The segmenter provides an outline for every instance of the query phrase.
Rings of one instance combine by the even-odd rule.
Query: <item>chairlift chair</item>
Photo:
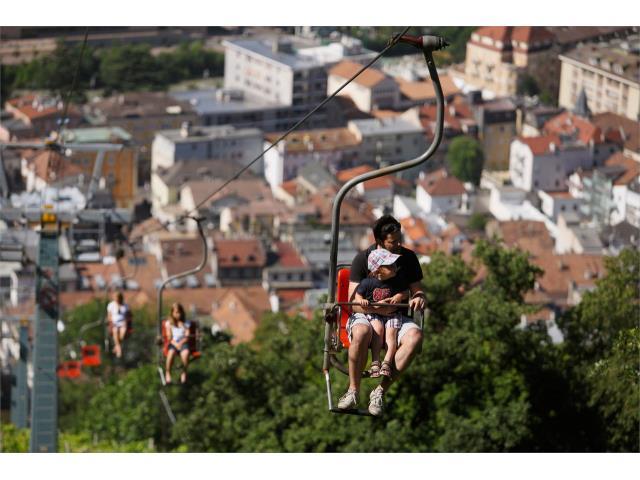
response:
[[[433,58],[433,51],[441,49],[449,45],[440,37],[429,35],[418,37],[403,35],[394,37],[394,41],[413,45],[422,50],[436,95],[437,110],[436,127],[433,141],[424,153],[415,159],[405,161],[398,164],[386,166],[357,176],[345,183],[336,195],[333,205],[332,214],[331,246],[329,264],[329,293],[325,310],[325,325],[323,371],[325,378],[329,411],[336,413],[370,416],[368,410],[341,410],[334,407],[329,368],[333,367],[348,376],[348,369],[336,356],[344,348],[348,348],[349,342],[346,332],[346,324],[350,313],[348,307],[352,305],[348,298],[349,276],[350,272],[348,268],[341,268],[337,263],[340,214],[341,204],[347,193],[356,185],[372,179],[391,174],[417,166],[425,162],[434,154],[442,139],[444,119],[444,100],[441,86]]]

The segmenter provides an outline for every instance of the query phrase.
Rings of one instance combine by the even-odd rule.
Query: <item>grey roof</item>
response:
[[[298,171],[298,175],[313,185],[320,187],[324,185],[331,185],[336,183],[335,179],[326,168],[319,164],[314,163],[310,163],[305,165]]]
[[[191,127],[190,134],[184,138],[181,134],[181,129],[163,130],[158,132],[157,135],[161,135],[175,143],[188,143],[199,142],[223,138],[236,138],[258,136],[262,136],[262,130],[255,128],[242,128],[238,129],[228,124],[223,126],[195,126]]]
[[[595,228],[587,226],[582,226],[578,227],[572,227],[571,229],[580,243],[586,254],[587,253],[599,253],[602,251],[603,245],[597,230]]]
[[[281,51],[274,51],[273,42],[280,42],[279,38],[271,41],[252,39],[235,39],[233,40],[227,40],[222,43],[226,47],[237,48],[245,50],[261,56],[268,60],[285,66],[295,70],[302,70],[318,66],[322,66],[322,63],[312,58],[298,55],[295,52],[289,53]]]
[[[631,36],[624,40],[618,40],[604,44],[593,45],[595,44],[582,45],[566,53],[560,55],[560,59],[570,59],[584,65],[615,76],[620,77],[637,85],[640,84],[640,57],[637,50],[633,50],[632,45],[638,45],[638,38]]]
[[[423,128],[405,119],[397,117],[392,117],[390,118],[379,119],[373,118],[374,119],[351,120],[349,123],[354,125],[361,133],[362,135],[383,134],[417,133],[423,131]]]
[[[218,178],[227,179],[237,173],[238,165],[231,161],[219,159],[208,159],[202,160],[179,161],[167,169],[159,172],[164,183],[169,186],[180,186],[192,180],[202,180],[206,178]],[[241,178],[245,179],[250,178],[255,178],[255,174],[248,170],[242,174]]]
[[[219,113],[231,113],[259,111],[282,108],[287,107],[283,104],[277,104],[254,98],[246,95],[236,95],[236,92],[231,92],[221,89],[208,89],[204,90],[192,90],[171,92],[170,95],[175,99],[181,101],[188,102],[193,109],[200,115]]]

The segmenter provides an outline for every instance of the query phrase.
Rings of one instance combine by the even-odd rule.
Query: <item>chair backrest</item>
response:
[[[338,271],[337,279],[336,300],[338,302],[349,302],[348,294],[350,273],[350,268],[343,268]],[[348,319],[351,313],[351,307],[344,305],[340,307],[339,330],[339,337],[343,347],[348,348],[350,344],[346,329]]]
[[[79,377],[81,373],[81,362],[72,360],[64,362],[57,367],[57,376],[60,378],[67,378],[74,379]]]
[[[100,366],[101,364],[100,345],[86,345],[81,348],[82,361],[82,365],[88,367]]]

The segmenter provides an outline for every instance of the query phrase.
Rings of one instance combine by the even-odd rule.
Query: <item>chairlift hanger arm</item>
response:
[[[414,38],[421,38],[422,50],[436,94],[437,111],[436,120],[436,129],[433,141],[424,153],[417,158],[371,171],[355,177],[343,185],[337,194],[333,205],[332,214],[331,248],[329,266],[329,302],[335,302],[336,280],[336,271],[338,240],[340,217],[340,207],[345,196],[353,187],[363,182],[411,168],[421,164],[427,160],[434,154],[442,139],[443,130],[444,104],[443,92],[433,58],[432,52],[448,45],[442,38],[434,36],[414,37],[403,35],[399,39],[399,43],[409,43],[414,44],[419,43]]]
[[[158,339],[162,338],[162,307],[163,293],[165,286],[174,280],[188,276],[200,272],[205,266],[208,259],[208,248],[205,234],[201,224],[202,220],[201,218],[187,217],[195,221],[196,221],[203,248],[203,256],[199,265],[192,269],[171,276],[162,283],[158,291],[157,303],[158,333]],[[161,349],[160,348],[159,359],[163,358],[162,357]]]

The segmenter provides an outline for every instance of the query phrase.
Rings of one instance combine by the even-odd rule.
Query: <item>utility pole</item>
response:
[[[58,386],[56,369],[58,361],[57,346],[57,325],[59,314],[59,250],[59,222],[56,214],[50,211],[44,210],[41,216],[41,224],[38,259],[36,273],[36,306],[33,359],[34,377],[33,384],[30,452],[57,452],[57,420],[58,400],[57,390]]]

